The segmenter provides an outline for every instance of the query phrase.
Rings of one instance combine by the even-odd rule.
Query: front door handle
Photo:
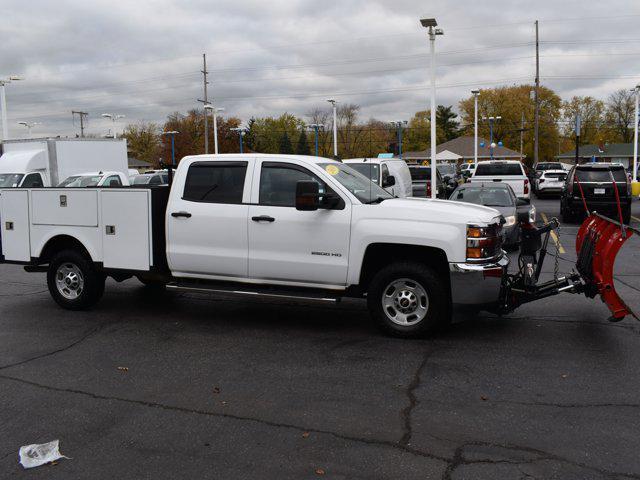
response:
[[[180,217],[189,218],[193,215],[191,213],[183,211],[178,211],[180,212],[173,212],[172,211],[171,216],[176,217]]]
[[[258,222],[266,221],[267,222],[274,222],[275,220],[275,218],[266,215],[262,215],[260,216],[253,216],[252,219],[253,221]]]

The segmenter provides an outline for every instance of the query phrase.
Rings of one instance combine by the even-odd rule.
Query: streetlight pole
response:
[[[431,109],[430,116],[431,136],[430,140],[431,146],[431,197],[435,200],[437,191],[437,179],[436,142],[436,96],[435,73],[436,64],[435,53],[435,41],[436,35],[442,35],[444,30],[436,28],[437,22],[435,18],[424,18],[420,20],[423,27],[428,28],[428,33],[430,41],[430,55],[431,63],[430,67],[431,87]]]
[[[483,117],[483,120],[488,120],[490,129],[490,159],[493,160],[494,156],[494,152],[493,131],[493,127],[494,121],[496,121],[501,120],[501,116],[490,116],[488,117]]]
[[[310,124],[309,127],[313,128],[315,133],[315,156],[318,157],[319,153],[319,142],[318,138],[319,134],[319,130],[320,128],[324,128],[324,124],[320,124],[314,123],[315,124]]]
[[[640,84],[635,86],[635,104],[634,127],[634,131],[633,166],[632,181],[635,185],[635,189],[637,189],[638,163],[638,133],[639,114],[640,92]],[[634,190],[633,185],[631,190]]]
[[[113,138],[116,139],[117,137],[116,126],[115,128],[116,121],[122,118],[126,118],[124,114],[115,114],[103,113],[101,116],[104,118],[108,118],[112,120],[113,128]]]
[[[333,136],[334,154],[334,158],[338,157],[337,131],[337,109],[336,105],[337,101],[333,99],[329,99],[328,102],[332,104],[333,114]]]
[[[474,96],[474,164],[478,164],[478,98],[480,90],[476,89],[471,92]]]
[[[0,79],[0,108],[2,124],[2,140],[8,140],[9,135],[8,131],[7,114],[6,98],[5,89],[5,85],[14,81],[19,81],[24,79],[18,76],[11,76],[5,79]]]
[[[174,130],[172,131],[167,131],[162,133],[162,135],[170,136],[171,142],[171,163],[168,169],[168,182],[171,186],[173,174],[173,169],[175,166],[175,135],[180,133]]]
[[[223,108],[216,108],[211,104],[207,104],[203,106],[205,110],[211,110],[213,114],[214,137],[214,153],[217,154],[219,153],[218,144],[217,121],[217,113],[226,110]]]
[[[40,122],[31,122],[19,121],[18,124],[26,127],[28,132],[28,138],[31,138],[31,130],[35,125],[39,125],[42,123]]]
[[[243,151],[243,137],[245,133],[245,130],[241,127],[233,127],[235,128],[230,128],[230,131],[233,131],[238,132],[239,136],[239,140],[240,152],[242,155]]]

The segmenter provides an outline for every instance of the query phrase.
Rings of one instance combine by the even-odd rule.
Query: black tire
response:
[[[98,302],[104,293],[105,281],[104,273],[98,272],[89,258],[76,250],[64,250],[57,253],[52,257],[47,274],[47,282],[50,293],[56,303],[67,310],[82,310],[90,308]],[[63,282],[67,285],[67,289],[57,286]],[[74,278],[80,278],[80,281],[74,282]]]
[[[446,282],[431,268],[426,265],[406,262],[398,262],[387,266],[378,272],[370,282],[367,294],[367,302],[371,317],[383,332],[396,337],[407,338],[414,338],[421,337],[433,332],[449,323],[451,318],[450,300]],[[416,313],[415,318],[411,318],[412,313],[406,314],[392,308],[386,310],[383,303],[385,297],[393,301],[387,294],[391,289],[394,282],[398,282],[407,279],[407,288],[397,293],[401,296],[403,291],[409,294],[413,291],[417,306],[418,302],[426,311],[420,320],[416,321],[421,315]],[[409,324],[401,325],[391,318],[392,312],[396,312],[396,317],[398,322],[404,316]],[[426,302],[422,297],[415,285],[421,288],[426,295]],[[400,300],[406,299],[411,304],[410,296],[403,295]]]

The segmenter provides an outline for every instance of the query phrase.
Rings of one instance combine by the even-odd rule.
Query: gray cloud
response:
[[[474,87],[534,81],[533,21],[540,18],[542,82],[566,98],[576,94],[604,98],[617,88],[630,88],[640,80],[640,34],[633,32],[640,18],[640,5],[634,0],[615,0],[596,5],[579,2],[493,0],[489,2],[440,0],[427,2],[369,0],[318,2],[289,0],[183,1],[156,0],[136,1],[89,1],[3,0],[0,28],[0,75],[23,74],[27,80],[7,86],[10,130],[14,136],[26,133],[15,124],[19,120],[42,121],[33,134],[75,134],[70,111],[77,108],[90,112],[90,133],[104,134],[111,125],[99,115],[104,112],[127,114],[126,122],[161,121],[170,113],[197,107],[196,98],[202,97],[201,54],[207,52],[211,83],[210,93],[228,114],[247,120],[250,116],[278,115],[286,111],[302,115],[316,106],[325,106],[327,96],[362,105],[362,118],[376,117],[382,120],[406,119],[428,105],[428,40],[417,19],[426,14],[436,17],[446,33],[438,39],[438,103],[455,105]]]

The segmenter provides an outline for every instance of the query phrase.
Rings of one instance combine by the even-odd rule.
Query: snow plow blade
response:
[[[577,269],[584,282],[584,294],[591,298],[599,295],[612,313],[610,321],[620,321],[628,315],[637,316],[625,303],[616,292],[614,282],[614,265],[617,254],[625,242],[635,233],[640,235],[640,231],[632,227],[620,223],[593,211],[581,225],[576,238]]]

